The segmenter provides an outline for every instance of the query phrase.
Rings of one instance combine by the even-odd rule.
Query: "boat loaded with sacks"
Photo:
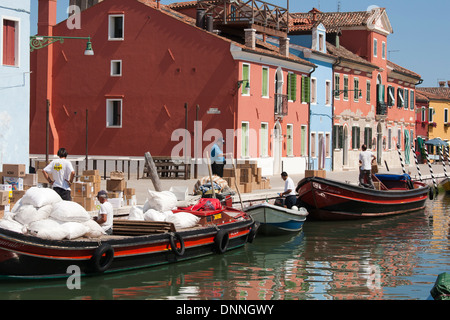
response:
[[[299,182],[296,190],[298,194],[298,205],[302,205],[308,210],[309,214],[308,218],[319,220],[343,220],[369,218],[382,217],[386,216],[406,213],[423,209],[429,192],[429,186],[421,182],[411,180],[410,176],[406,174],[377,174],[372,176],[377,189],[371,189],[337,181],[316,177],[309,177],[304,179]]]
[[[78,267],[82,275],[93,275],[106,272],[115,272],[176,262],[207,255],[223,252],[240,247],[253,240],[256,233],[256,227],[253,219],[243,212],[223,206],[215,199],[202,200],[194,206],[169,210],[148,206],[149,198],[142,209],[132,208],[134,216],[114,220],[112,235],[106,235],[96,222],[91,219],[91,215],[75,202],[61,200],[52,189],[33,187],[27,191],[22,199],[14,207],[11,213],[0,220],[0,278],[44,278],[67,277],[72,274],[73,266]],[[159,197],[155,204],[172,206],[161,194],[153,192],[153,196]]]

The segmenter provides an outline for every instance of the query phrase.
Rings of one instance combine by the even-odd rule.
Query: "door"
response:
[[[383,143],[383,139],[381,123],[379,123],[377,127],[377,143],[376,148],[377,146],[377,161],[378,165],[381,165],[382,161]]]
[[[282,129],[280,123],[277,121],[275,124],[273,131],[273,159],[274,157],[273,163],[274,165],[273,169],[273,173],[274,175],[279,174],[281,174],[281,170],[282,148]]]
[[[348,127],[346,126],[344,126],[343,143],[343,165],[346,166],[348,165]]]

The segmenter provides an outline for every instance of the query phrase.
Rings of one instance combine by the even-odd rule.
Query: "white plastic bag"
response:
[[[171,210],[175,208],[177,203],[177,199],[175,195],[171,192],[169,191],[165,191],[159,192],[148,189],[148,205],[150,209],[153,209],[158,211],[163,212]]]
[[[14,220],[26,226],[35,221],[36,221],[40,220],[38,216],[37,217],[37,212],[36,208],[32,205],[22,205],[16,211],[14,216]]]
[[[62,201],[62,199],[53,189],[47,188],[32,187],[27,190],[22,198],[21,204],[29,204],[35,207],[41,207],[45,205],[52,204]]]
[[[95,221],[92,219],[82,223],[89,229],[84,236],[90,238],[99,238],[101,235],[106,234],[103,228]]]
[[[165,221],[168,222],[172,222],[174,225],[176,229],[180,229],[192,227],[196,225],[200,219],[200,218],[188,212],[179,212],[168,216]]]
[[[79,204],[75,202],[64,200],[56,203],[52,206],[52,211],[50,217],[62,222],[84,222],[90,220],[91,218],[88,212]]]
[[[52,219],[45,219],[37,221],[31,223],[28,228],[30,234],[38,237],[43,239],[54,240],[61,240],[68,236],[67,230],[64,230],[58,222]]]
[[[62,224],[61,223],[61,227],[67,234],[66,238],[72,240],[70,239],[75,239],[84,236],[90,229],[89,227],[82,223],[76,222],[66,222]]]
[[[144,221],[144,214],[143,210],[135,206],[133,206],[130,210],[128,218],[128,220],[140,221]]]

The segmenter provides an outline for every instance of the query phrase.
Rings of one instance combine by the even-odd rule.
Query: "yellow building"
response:
[[[429,104],[427,110],[417,110],[426,116],[422,121],[428,122],[428,138],[430,139],[439,138],[445,141],[450,141],[450,88],[446,87],[442,88],[417,88],[418,91],[429,99]],[[447,90],[438,90],[440,89],[449,89]]]

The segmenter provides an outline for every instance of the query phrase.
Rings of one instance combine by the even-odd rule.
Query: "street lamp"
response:
[[[36,49],[40,49],[48,46],[53,43],[58,41],[62,43],[63,43],[65,39],[76,39],[87,40],[86,50],[84,51],[84,55],[90,56],[94,55],[94,52],[92,48],[92,45],[90,37],[75,37],[55,36],[31,36],[30,39],[30,52],[32,52]]]
[[[346,89],[342,90],[334,90],[334,92],[333,92],[335,97],[338,96],[343,93],[354,92],[358,92],[359,99],[360,98],[362,98],[362,91],[361,89],[357,89],[351,90]]]

